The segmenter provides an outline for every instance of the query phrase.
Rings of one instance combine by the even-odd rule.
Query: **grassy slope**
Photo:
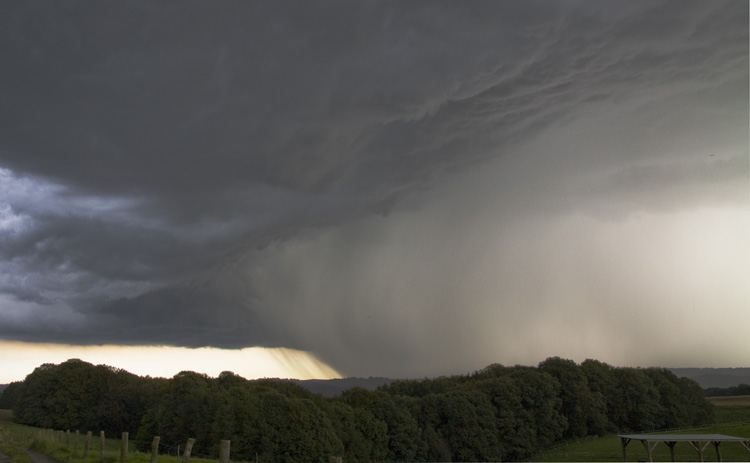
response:
[[[670,433],[691,433],[722,434],[750,438],[750,396],[712,398],[710,401],[716,405],[716,424],[707,427],[688,430],[673,431]],[[616,436],[607,436],[564,446],[544,452],[535,458],[534,461],[622,461],[622,450],[620,438]],[[722,461],[750,461],[750,453],[738,443],[724,443],[720,446]],[[675,447],[675,461],[695,461],[699,458],[697,453],[688,443],[678,443]],[[640,442],[632,442],[627,446],[628,461],[642,461],[647,460],[646,450]],[[670,454],[667,446],[660,444],[654,450],[654,461],[670,461]],[[713,446],[711,444],[704,452],[704,461],[717,461]]]
[[[117,463],[120,459],[120,453],[121,439],[107,438],[104,445],[103,459],[100,459],[100,439],[98,435],[92,437],[87,458],[83,459],[83,449],[85,438],[85,433],[81,433],[77,436],[71,431],[69,442],[66,434],[62,434],[62,442],[55,438],[49,439],[42,430],[17,424],[12,421],[12,413],[8,410],[0,410],[0,450],[12,458],[12,463],[31,463],[31,459],[20,449],[27,448],[46,455],[60,462],[67,463]],[[126,463],[149,463],[151,454],[134,451],[135,444],[130,440]],[[158,463],[181,463],[183,458],[175,456],[159,455]],[[217,461],[199,458],[191,458],[189,463],[215,463]]]

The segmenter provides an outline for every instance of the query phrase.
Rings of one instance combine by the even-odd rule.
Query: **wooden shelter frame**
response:
[[[627,461],[627,453],[626,448],[631,440],[639,440],[644,446],[646,450],[649,462],[653,462],[653,451],[657,444],[662,442],[669,447],[671,456],[671,461],[675,462],[675,455],[674,448],[677,442],[686,442],[694,448],[698,453],[699,457],[699,461],[704,462],[703,451],[707,448],[709,444],[713,444],[716,452],[717,460],[721,462],[721,456],[719,446],[722,442],[737,442],[750,452],[750,438],[731,436],[718,434],[620,434],[623,454],[623,461]]]

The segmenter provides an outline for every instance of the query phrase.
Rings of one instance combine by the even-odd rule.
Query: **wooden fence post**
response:
[[[155,436],[153,439],[151,447],[151,458],[150,463],[156,463],[158,454],[158,450],[160,438],[159,436]]]
[[[182,461],[182,463],[189,463],[190,453],[191,455],[192,448],[195,442],[195,438],[189,438],[187,442]]]
[[[230,440],[221,440],[220,445],[220,463],[229,463],[230,459]]]
[[[103,462],[104,458],[105,437],[105,433],[103,430],[101,431],[100,432],[100,461]]]
[[[88,453],[90,442],[92,436],[92,432],[91,431],[87,431],[86,437],[84,445],[83,457],[84,459],[88,458]]]
[[[70,429],[66,430],[66,447],[70,447]]]
[[[121,446],[120,459],[120,463],[124,463],[127,459],[128,449],[128,436],[129,436],[128,432],[123,432],[122,435]]]

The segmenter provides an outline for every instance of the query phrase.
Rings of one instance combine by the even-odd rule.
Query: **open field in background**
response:
[[[708,397],[707,400],[714,405],[718,407],[737,406],[746,407],[750,407],[750,395],[743,395],[739,396],[713,397]]]

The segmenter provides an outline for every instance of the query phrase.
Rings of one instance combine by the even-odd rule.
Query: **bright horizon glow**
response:
[[[337,371],[308,352],[291,349],[255,347],[235,350],[212,348],[189,348],[165,346],[119,346],[115,345],[93,346],[77,346],[58,344],[29,343],[0,340],[0,384],[21,381],[37,367],[45,363],[59,364],[73,357],[96,365],[103,364],[125,370],[136,375],[169,378],[182,371],[193,371],[215,377],[224,371],[230,371],[247,379],[267,378],[328,379],[342,377]]]

